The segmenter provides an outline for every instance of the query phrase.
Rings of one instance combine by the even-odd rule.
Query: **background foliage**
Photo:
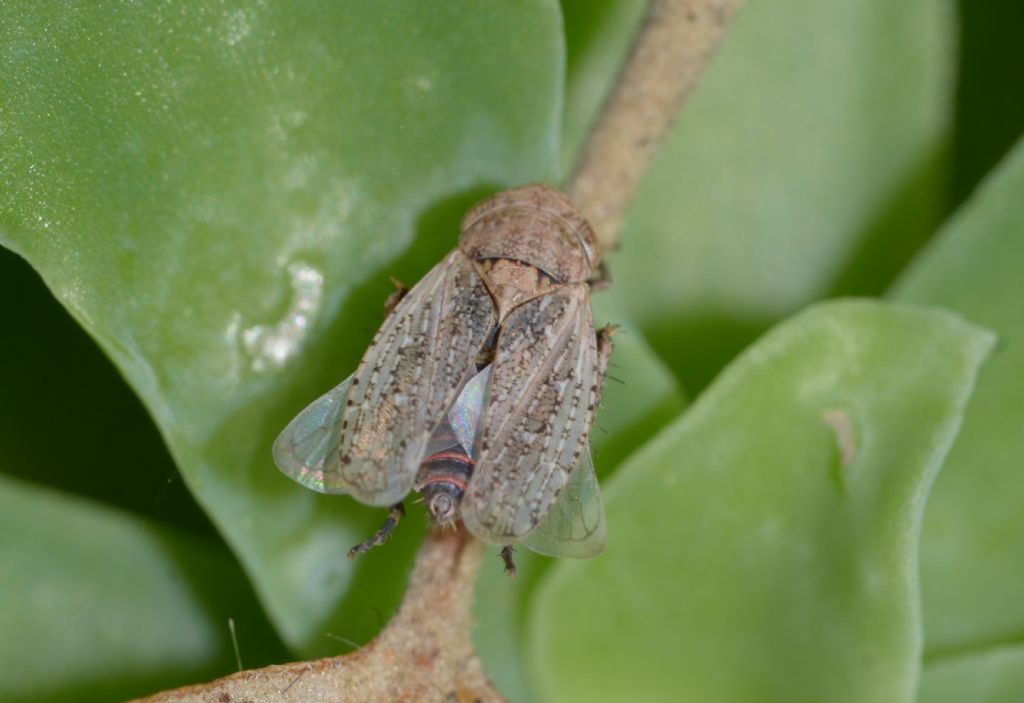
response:
[[[352,564],[342,554],[382,517],[346,499],[315,496],[276,474],[269,444],[292,413],[350,371],[379,322],[389,275],[414,282],[453,244],[462,210],[498,187],[562,177],[617,71],[644,10],[644,2],[415,3],[410,1],[305,3],[284,10],[256,0],[187,5],[8,5],[0,9],[0,244],[0,299],[6,327],[0,357],[0,693],[4,700],[108,700],[227,674],[236,667],[227,621],[233,621],[245,667],[345,650],[372,637],[396,604],[422,522],[415,513],[388,547]],[[520,553],[522,579],[509,584],[496,566],[480,576],[476,639],[491,675],[512,700],[587,700],[643,694],[647,700],[1019,701],[1024,605],[1023,439],[1024,299],[1024,147],[1013,148],[1024,123],[1024,99],[1012,88],[1024,67],[1010,3],[774,0],[745,7],[641,188],[612,264],[615,287],[595,300],[597,317],[625,325],[594,444],[606,497],[612,543],[599,560],[564,564]],[[849,294],[876,300],[814,303]]]

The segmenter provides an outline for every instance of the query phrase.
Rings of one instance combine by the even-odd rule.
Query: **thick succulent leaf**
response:
[[[59,700],[113,700],[235,671],[236,661],[229,633],[228,618],[235,620],[241,654],[246,664],[254,666],[282,655],[241,572],[228,553],[102,506],[0,476],[0,642],[4,674],[0,679],[0,699],[32,701]]]
[[[546,700],[745,701],[911,701],[915,692],[921,643],[915,553],[926,489],[954,437],[978,367],[994,343],[991,335],[946,312],[862,302],[840,302],[818,306],[777,327],[732,364],[685,415],[627,461],[605,488],[609,545],[597,560],[557,563],[537,592],[529,616],[528,653]]]
[[[1024,630],[1024,439],[1024,241],[1024,142],[985,183],[899,281],[892,294],[895,299],[941,305],[995,331],[1000,344],[981,374],[961,431],[929,500],[922,533],[921,566],[927,652],[933,655],[1019,639]]]
[[[840,0],[779,0],[746,3],[680,116],[631,207],[620,252],[609,259],[618,286],[625,292],[628,312],[692,393],[705,386],[728,359],[774,322],[826,294],[880,293],[934,229],[944,188],[942,158],[946,148],[954,35],[952,3],[945,0]],[[684,352],[678,348],[681,338],[701,342]]]
[[[406,530],[387,559],[370,557],[354,568],[343,555],[370,530],[381,516],[344,498],[316,497],[277,473],[270,459],[270,443],[292,414],[348,374],[377,326],[390,272],[411,283],[455,243],[460,212],[494,187],[551,178],[556,167],[562,52],[558,7],[550,1],[421,4],[413,1],[275,4],[234,0],[219,5],[7,4],[0,13],[0,241],[29,260],[57,296],[109,354],[152,412],[191,489],[244,563],[276,624],[290,643],[324,650],[327,630],[358,641],[369,636],[395,602],[415,530]],[[362,597],[338,602],[361,587]]]
[[[924,670],[918,699],[919,703],[1020,703],[1024,698],[1024,646],[1015,646],[970,654],[926,666]]]
[[[602,403],[591,434],[592,453],[596,471],[603,485],[629,451],[647,441],[661,428],[677,417],[686,404],[685,395],[665,365],[655,356],[637,330],[622,313],[617,290],[613,285],[612,291],[599,293],[593,299],[595,320],[599,326],[609,323],[619,324],[622,328],[613,335],[614,349],[609,372],[616,380],[606,379]],[[520,549],[515,554],[518,571],[517,579],[511,582],[503,572],[497,558],[483,567],[476,590],[474,641],[488,675],[501,692],[517,703],[535,700],[531,677],[523,661],[525,653],[524,631],[526,609],[535,589],[554,560]]]

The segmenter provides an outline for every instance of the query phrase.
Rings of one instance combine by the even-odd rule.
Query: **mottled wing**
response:
[[[410,491],[430,435],[456,398],[459,390],[475,372],[474,360],[497,321],[492,300],[471,262],[457,249],[433,269],[403,299],[385,321],[356,370],[343,408],[337,482],[362,503],[385,506],[399,501]]]
[[[345,487],[337,482],[339,457],[338,452],[341,428],[341,412],[352,378],[351,376],[313,402],[291,421],[276,439],[272,450],[275,463],[282,472],[303,486],[322,493],[345,493]]]
[[[588,446],[563,492],[547,515],[540,523],[523,541],[524,546],[536,552],[550,556],[584,558],[594,557],[603,551],[607,538],[604,514],[600,491]]]
[[[519,306],[504,321],[497,340],[488,393],[474,455],[477,464],[461,506],[462,519],[473,534],[484,541],[504,544],[519,541],[544,519],[582,458],[600,386],[596,344],[586,284],[562,287]]]

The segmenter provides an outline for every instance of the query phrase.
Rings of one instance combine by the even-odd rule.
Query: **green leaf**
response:
[[[779,326],[734,362],[679,422],[670,426],[622,467],[605,490],[610,542],[606,554],[587,562],[557,564],[538,591],[530,614],[529,659],[549,700],[794,701],[910,701],[914,695],[920,650],[915,551],[926,489],[954,437],[978,367],[993,343],[991,335],[943,312],[865,302],[841,302],[818,306]]]
[[[621,252],[609,258],[616,283],[626,294],[627,310],[691,392],[700,391],[730,358],[775,321],[828,294],[879,294],[933,231],[940,215],[955,39],[953,3],[946,0],[819,2],[812,0],[781,0],[744,5],[644,180],[628,214]],[[681,350],[680,339],[696,342]]]
[[[1024,437],[1020,431],[1024,424],[1024,274],[1024,146],[1022,142],[948,225],[893,289],[895,299],[941,305],[995,331],[1000,341],[996,351],[980,375],[962,429],[929,500],[922,533],[921,566],[927,651],[933,656],[1020,638],[1024,628],[1024,512]]]
[[[0,698],[7,700],[107,700],[131,696],[233,672],[237,666],[229,634],[228,617],[236,623],[241,654],[250,666],[281,655],[244,577],[227,553],[99,505],[0,477],[0,654],[5,666],[0,682]]]
[[[924,670],[918,702],[925,703],[1018,703],[1024,699],[1024,647],[1019,646],[960,657],[928,666]]]
[[[379,321],[389,272],[413,282],[455,243],[461,211],[495,187],[552,178],[557,163],[563,53],[558,7],[550,1],[423,4],[412,1],[276,4],[232,0],[216,6],[94,3],[75,5],[7,4],[0,13],[0,241],[30,260],[54,293],[111,357],[153,414],[188,484],[242,561],[285,640],[310,652],[335,647],[325,632],[361,641],[375,632],[397,599],[416,530],[404,530],[387,556],[371,555],[353,567],[343,555],[383,517],[346,499],[313,496],[277,473],[270,460],[271,441],[293,413],[352,370]]]
[[[621,312],[620,297],[614,287],[610,292],[597,294],[593,299],[595,319],[598,326],[613,322],[622,328],[613,335],[614,349],[609,372],[616,380],[606,379],[601,407],[590,436],[596,472],[603,481],[612,474],[630,450],[645,443],[661,428],[677,417],[685,405],[685,397],[672,375]],[[533,683],[525,664],[525,621],[527,609],[535,590],[552,564],[558,561],[520,549],[514,555],[518,568],[518,579],[510,581],[499,566],[500,562],[485,563],[476,588],[474,642],[489,677],[503,694],[517,703],[534,700]]]

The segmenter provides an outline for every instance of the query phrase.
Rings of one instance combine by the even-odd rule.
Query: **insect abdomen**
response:
[[[434,433],[428,447],[428,454],[421,463],[416,482],[416,490],[422,494],[428,509],[435,521],[442,525],[452,522],[456,517],[459,504],[465,492],[474,467],[474,463],[457,439],[449,422],[445,421]]]

